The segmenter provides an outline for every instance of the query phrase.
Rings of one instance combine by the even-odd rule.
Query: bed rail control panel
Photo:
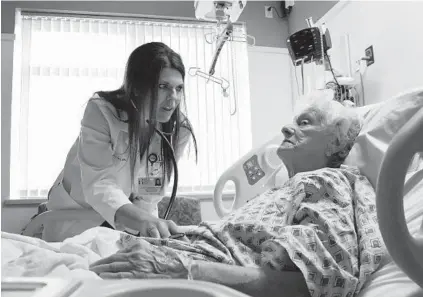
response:
[[[253,155],[250,159],[245,162],[243,166],[248,182],[250,185],[254,185],[256,183],[262,178],[265,176],[265,173],[261,168],[258,161],[258,157],[257,155]]]
[[[283,166],[282,160],[277,156],[277,151],[284,138],[283,133],[279,133],[261,146],[253,149],[242,157],[223,173],[217,181],[214,192],[214,204],[216,212],[220,217],[223,217],[246,203],[268,189],[274,187],[276,175]],[[229,208],[223,204],[222,198],[224,187],[228,181],[232,181],[235,186],[235,193],[233,202]]]

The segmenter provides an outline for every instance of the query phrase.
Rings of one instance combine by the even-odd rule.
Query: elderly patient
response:
[[[325,296],[330,297],[353,296],[359,292],[372,272],[378,268],[384,256],[384,247],[378,229],[375,210],[375,193],[367,179],[359,174],[358,170],[341,165],[348,154],[360,129],[360,121],[353,111],[332,100],[317,97],[295,118],[293,124],[282,128],[285,138],[278,150],[278,154],[288,169],[289,179],[283,184],[261,194],[227,216],[216,222],[204,222],[187,232],[188,241],[168,239],[139,238],[122,233],[120,239],[122,250],[93,264],[90,269],[104,278],[182,278],[214,282],[231,287],[252,296]]]

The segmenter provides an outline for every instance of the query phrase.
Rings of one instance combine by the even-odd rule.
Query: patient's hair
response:
[[[360,132],[362,125],[362,120],[353,109],[349,108],[343,107],[341,112],[331,119],[329,125],[333,130],[334,137],[332,142],[328,144],[328,151],[332,152],[328,158],[328,162],[327,166],[333,168],[339,168],[345,160],[353,146],[356,138]]]
[[[306,104],[308,109],[313,109],[319,112],[323,111],[325,113],[321,115],[322,123],[322,127],[325,127],[333,136],[333,140],[327,145],[328,159],[327,167],[336,168],[340,167],[348,155],[354,144],[356,138],[361,130],[362,124],[362,119],[353,107],[347,107],[338,102],[333,101],[333,90],[323,90],[308,95],[306,100],[301,103],[302,107]]]

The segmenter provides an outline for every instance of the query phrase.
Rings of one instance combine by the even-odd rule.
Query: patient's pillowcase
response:
[[[364,116],[363,127],[349,155],[344,163],[346,165],[357,166],[360,170],[362,174],[366,176],[374,187],[376,187],[377,179],[382,160],[390,142],[393,137],[415,113],[423,107],[423,87],[405,92],[378,104],[356,108]]]

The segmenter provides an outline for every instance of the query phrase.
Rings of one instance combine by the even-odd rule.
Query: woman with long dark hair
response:
[[[80,134],[69,153],[64,167],[49,193],[47,208],[52,210],[72,208],[91,208],[101,215],[102,221],[69,221],[45,225],[43,236],[45,240],[61,240],[80,233],[97,225],[106,226],[146,236],[165,238],[180,231],[174,222],[159,219],[157,213],[157,203],[164,197],[164,190],[174,169],[172,165],[172,150],[155,130],[159,129],[171,144],[177,161],[181,156],[192,135],[196,147],[196,141],[189,121],[180,108],[180,103],[184,98],[185,67],[180,56],[165,44],[158,42],[152,42],[140,46],[131,53],[127,63],[123,84],[119,89],[112,91],[99,91],[88,101],[82,121]]]

